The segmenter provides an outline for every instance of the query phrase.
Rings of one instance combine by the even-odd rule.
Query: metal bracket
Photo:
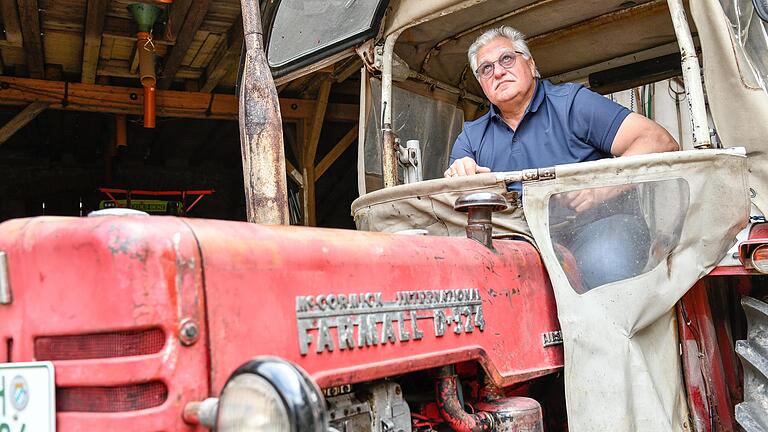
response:
[[[405,147],[401,146],[398,146],[398,161],[403,167],[403,175],[404,183],[407,184],[423,181],[423,176],[421,166],[421,152],[418,140],[408,140]]]
[[[526,182],[535,181],[551,180],[556,178],[555,167],[547,167],[543,168],[522,170],[522,181]]]

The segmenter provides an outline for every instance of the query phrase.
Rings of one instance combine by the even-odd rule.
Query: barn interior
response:
[[[239,135],[237,83],[244,38],[240,0],[0,0],[3,31],[0,45],[0,220],[44,214],[82,216],[93,210],[142,200],[151,212],[220,219],[246,220]],[[394,53],[411,68],[408,78],[394,84],[411,92],[427,94],[460,107],[465,119],[473,119],[487,108],[478,84],[467,68],[466,48],[486,28],[509,23],[526,33],[542,76],[557,81],[580,81],[602,92],[616,91],[680,74],[679,53],[665,0],[622,1],[518,0],[509,2],[391,1],[381,31],[402,25],[411,8],[415,16],[440,3],[473,3],[471,7],[407,29],[399,38]],[[357,197],[359,112],[362,61],[349,46],[310,72],[296,71],[276,78],[284,129],[285,153],[292,224],[354,228],[348,205]],[[267,24],[281,2],[263,2],[262,8]]]

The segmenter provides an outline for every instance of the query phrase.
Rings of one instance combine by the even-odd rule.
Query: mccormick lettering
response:
[[[447,331],[456,334],[471,333],[476,329],[483,332],[485,325],[482,308],[482,299],[478,289],[456,289],[454,290],[406,291],[397,292],[394,301],[384,301],[380,292],[352,294],[322,294],[296,297],[296,308],[300,354],[307,355],[311,346],[318,353],[353,349],[387,344],[421,340],[424,336],[424,330],[418,320],[433,319],[432,330],[436,337],[443,337]]]

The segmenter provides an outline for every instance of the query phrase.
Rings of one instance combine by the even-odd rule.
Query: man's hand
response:
[[[579,190],[562,194],[559,198],[564,205],[578,213],[583,212],[606,202],[632,187],[631,185],[614,186]]]
[[[479,166],[471,157],[464,157],[457,160],[444,172],[444,177],[451,177],[472,175],[482,173],[487,173],[491,172],[490,168]]]

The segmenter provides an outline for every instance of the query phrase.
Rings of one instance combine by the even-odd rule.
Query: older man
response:
[[[654,122],[577,84],[556,85],[541,79],[522,34],[507,25],[484,32],[471,46],[468,53],[470,65],[491,105],[489,112],[476,120],[466,123],[451,152],[450,166],[445,172],[445,177],[462,176],[486,172],[514,171],[621,156],[678,150],[679,146],[667,131]],[[626,243],[629,239],[648,238],[648,233],[642,217],[633,212],[607,217],[596,210],[582,232],[571,234],[568,246],[579,262],[589,286],[594,286],[616,280],[637,270],[646,257],[636,255],[639,248],[629,248]],[[576,213],[585,213],[605,202],[619,198],[622,188],[591,188],[567,194],[562,198],[564,206]],[[628,268],[626,263],[633,263],[634,268]],[[617,248],[617,253],[605,252]]]

